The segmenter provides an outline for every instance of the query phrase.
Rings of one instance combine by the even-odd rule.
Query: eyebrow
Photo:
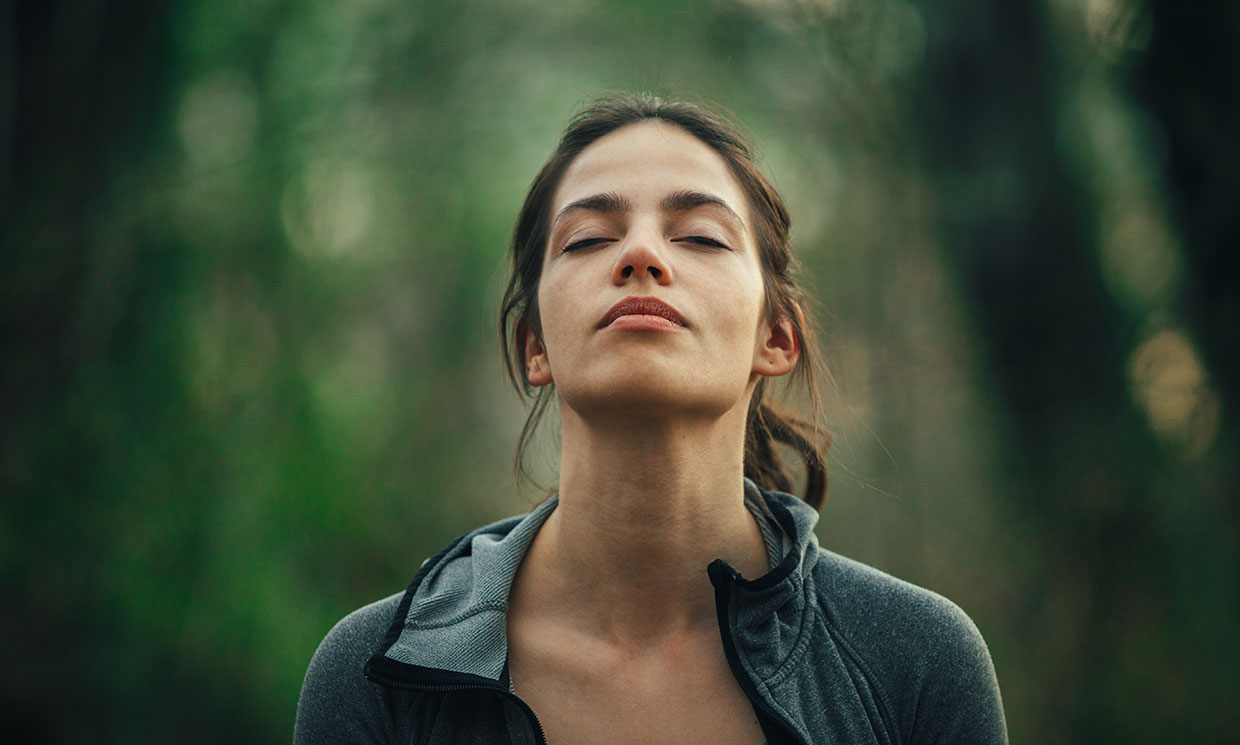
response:
[[[625,198],[613,192],[594,195],[572,202],[559,211],[553,223],[557,222],[570,212],[580,210],[603,213],[615,213],[627,211],[631,208],[631,203]]]
[[[745,231],[745,223],[737,213],[722,199],[713,195],[690,190],[680,190],[670,194],[661,201],[660,206],[663,210],[677,212],[686,212],[704,206],[712,206],[722,208],[736,223],[741,230]]]
[[[713,195],[691,190],[678,190],[661,199],[660,208],[665,211],[676,212],[685,212],[705,206],[711,206],[723,209],[743,232],[746,224],[735,211],[722,199]],[[579,210],[603,213],[618,213],[631,209],[631,202],[626,198],[613,192],[607,192],[586,197],[572,202],[561,209],[554,219],[553,224],[561,219],[568,213]]]

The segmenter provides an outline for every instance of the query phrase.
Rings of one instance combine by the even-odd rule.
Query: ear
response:
[[[537,387],[545,386],[553,382],[553,379],[546,352],[541,340],[534,331],[526,327],[521,330],[524,336],[523,347],[523,353],[525,364],[526,377],[530,385]]]
[[[762,326],[755,353],[753,373],[767,377],[775,377],[787,374],[794,369],[800,355],[800,341],[793,325],[787,317],[781,316],[773,324]],[[800,316],[800,309],[796,306],[795,310]]]

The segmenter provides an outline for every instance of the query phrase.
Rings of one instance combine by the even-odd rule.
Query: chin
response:
[[[586,419],[621,418],[667,419],[679,416],[719,418],[738,407],[747,405],[746,389],[723,381],[713,381],[689,374],[657,375],[652,370],[638,371],[628,370],[577,384],[557,381],[557,390],[562,405],[570,408]]]

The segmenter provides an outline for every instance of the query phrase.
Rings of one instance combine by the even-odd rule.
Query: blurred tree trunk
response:
[[[1210,724],[1186,715],[1179,697],[1166,693],[1196,678],[1193,660],[1177,659],[1173,556],[1159,531],[1158,491],[1167,463],[1127,394],[1125,368],[1133,332],[1101,282],[1095,243],[1094,207],[1056,135],[1061,103],[1054,43],[1044,4],[1027,1],[924,0],[929,38],[918,107],[940,223],[940,241],[973,303],[1008,416],[1011,442],[1006,450],[1010,489],[996,497],[1015,503],[1046,564],[1031,571],[1033,587],[1023,588],[1031,606],[1009,609],[1027,645],[1011,663],[1036,669],[1033,710],[1019,712],[1014,741],[1071,742],[1161,742],[1194,734],[1202,742],[1219,733]]]
[[[131,0],[119,2],[6,3],[1,34],[0,105],[3,179],[0,183],[0,340],[4,363],[0,376],[0,490],[5,494],[7,515],[0,529],[0,590],[7,599],[0,623],[7,669],[0,708],[11,736],[24,743],[109,739],[117,713],[108,709],[121,672],[103,668],[117,641],[88,571],[112,539],[100,529],[109,506],[100,499],[97,481],[104,470],[87,393],[73,401],[69,391],[85,379],[83,371],[105,369],[104,354],[117,339],[82,339],[82,308],[89,288],[111,280],[94,266],[117,164],[136,160],[152,130],[164,76],[166,3]],[[96,373],[91,390],[96,394],[109,384]]]
[[[1212,445],[1178,483],[1184,491],[1196,490],[1196,523],[1183,532],[1179,585],[1184,605],[1176,632],[1188,638],[1194,669],[1189,679],[1205,698],[1194,714],[1205,720],[1205,740],[1233,742],[1240,720],[1235,704],[1235,660],[1240,659],[1240,574],[1240,445],[1240,207],[1240,57],[1235,48],[1240,39],[1240,6],[1233,2],[1179,3],[1169,0],[1147,0],[1141,21],[1150,32],[1149,44],[1131,66],[1129,78],[1136,97],[1161,137],[1162,185],[1181,239],[1185,272],[1179,308],[1204,359],[1210,385],[1220,398],[1220,418]]]

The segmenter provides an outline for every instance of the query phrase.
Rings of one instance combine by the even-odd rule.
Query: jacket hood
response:
[[[519,564],[537,533],[559,502],[554,495],[525,515],[498,521],[462,536],[424,564],[406,590],[382,645],[366,666],[367,675],[378,682],[407,687],[466,683],[506,689],[508,596]],[[721,559],[702,569],[715,587],[721,622],[729,625],[737,657],[758,686],[793,665],[805,648],[810,625],[804,618],[808,601],[806,582],[820,551],[813,530],[819,513],[795,496],[762,490],[746,478],[745,498],[767,541],[772,569],[761,577],[747,580]]]

